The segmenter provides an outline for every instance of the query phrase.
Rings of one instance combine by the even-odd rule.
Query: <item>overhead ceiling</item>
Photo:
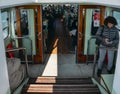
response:
[[[89,5],[93,4],[94,5],[101,5],[113,7],[119,7],[120,9],[120,0],[0,0],[0,8],[3,8],[8,7],[21,5],[34,4],[42,4],[47,3],[48,4],[52,3],[57,4],[63,4],[70,3],[79,4],[82,5],[80,4],[84,5],[82,4],[87,5],[85,4]]]

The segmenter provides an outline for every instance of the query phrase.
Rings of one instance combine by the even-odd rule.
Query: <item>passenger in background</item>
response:
[[[72,44],[74,48],[75,53],[76,55],[77,45],[77,40],[78,36],[77,32],[78,34],[77,29],[77,20],[74,20],[72,24],[72,29],[69,33],[69,34],[72,38]]]
[[[104,21],[104,28],[103,26],[98,28],[98,30],[96,34],[96,38],[101,41],[100,46],[101,47],[113,48],[117,47],[117,46],[119,42],[119,36],[118,29],[114,26],[117,25],[117,22],[115,18],[111,16],[108,16]],[[113,62],[114,56],[114,52],[116,51],[111,50],[99,49],[99,53],[98,66],[97,75],[99,78],[102,72],[102,68],[104,59],[105,59],[106,53],[108,54],[108,60],[107,69],[108,73],[112,74],[110,73],[112,73]],[[102,35],[101,33],[102,31]]]

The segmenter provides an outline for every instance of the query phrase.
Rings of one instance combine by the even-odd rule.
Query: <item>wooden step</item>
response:
[[[95,85],[93,83],[91,79],[92,78],[87,77],[89,78],[68,78],[52,77],[38,77],[36,78],[30,78],[30,80],[29,80],[27,85],[25,86],[24,87],[21,93],[22,94],[101,94],[98,87]]]
[[[28,83],[34,83],[38,84],[42,83],[46,84],[45,83],[49,84],[47,83],[51,83],[56,84],[54,83],[63,84],[67,84],[65,83],[72,84],[92,84],[92,82],[91,78],[87,77],[89,78],[63,78],[49,77],[39,77],[37,78],[33,78],[29,79]]]
[[[77,85],[79,84],[75,85],[66,85],[68,84],[64,85],[58,84],[57,85],[49,84],[32,84],[28,85],[23,89],[22,94],[101,94],[98,92],[100,92],[98,88],[97,87],[97,86],[89,84]]]

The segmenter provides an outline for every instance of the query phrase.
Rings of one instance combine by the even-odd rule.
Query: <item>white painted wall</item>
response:
[[[36,2],[38,0],[0,0],[0,7],[9,7],[13,6],[18,5],[30,4],[31,2],[31,4]]]
[[[57,4],[64,3],[74,3],[89,4],[96,4],[100,5],[98,4],[102,5],[113,6],[111,7],[115,6],[120,7],[119,4],[120,4],[120,0],[108,0],[110,1],[106,0],[0,0],[0,7],[10,7],[12,5],[16,5],[27,4],[42,3],[49,3],[47,4],[52,3],[59,3]]]
[[[109,3],[108,0],[38,0],[37,2],[51,3],[53,2],[60,3],[94,3],[98,4],[98,3],[102,4],[111,5],[118,5],[119,7],[120,0],[109,0]]]
[[[112,7],[116,7],[114,6],[120,7],[120,0],[85,0],[86,3],[92,3],[90,4],[94,3],[102,5],[106,5],[109,6],[110,5]]]
[[[85,29],[85,33],[84,37],[85,35],[84,48],[85,46],[84,51],[84,55],[88,54],[87,53],[88,44],[88,40],[92,37],[91,34],[91,26],[92,22],[91,24],[92,20],[92,9],[87,9],[86,12],[87,16],[86,14],[86,23],[85,27],[86,25]],[[95,46],[96,48],[95,43],[95,39],[91,39],[89,47],[88,55],[93,55],[94,54]]]
[[[0,94],[10,94],[9,82],[8,75],[7,67],[6,62],[5,53],[4,44],[2,31],[2,27],[1,23],[0,24]],[[0,22],[1,22],[1,10],[0,12]]]
[[[38,0],[38,3],[60,3],[58,4],[63,3],[77,3],[75,2],[79,3],[83,3],[87,0]]]

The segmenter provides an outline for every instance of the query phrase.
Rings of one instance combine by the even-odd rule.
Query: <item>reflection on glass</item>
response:
[[[4,29],[3,30],[3,34],[4,40],[8,35],[8,27]]]
[[[120,12],[118,11],[113,11],[113,15],[117,20],[118,23],[117,28],[119,28],[120,30]]]
[[[2,27],[4,39],[8,36],[8,13],[9,12],[5,11],[4,12],[3,11],[1,15],[2,21],[2,25],[3,29]]]
[[[20,13],[21,11],[21,31],[22,35],[28,35],[29,31],[28,30],[28,19],[27,10],[25,9],[21,9]]]

